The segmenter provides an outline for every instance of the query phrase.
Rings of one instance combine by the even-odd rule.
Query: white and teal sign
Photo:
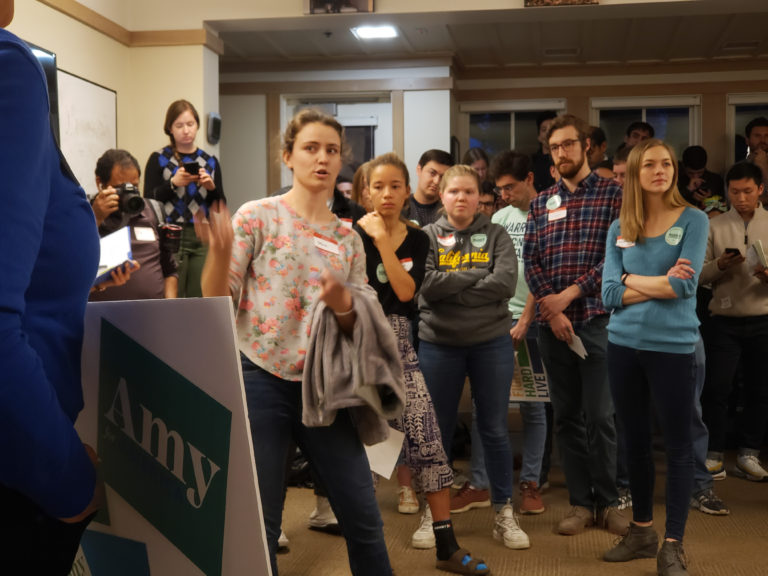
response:
[[[104,481],[149,521],[208,575],[221,575],[231,419],[230,411],[107,321],[102,319],[102,338],[99,381],[99,453]]]
[[[239,576],[243,574],[271,575],[262,517],[232,307],[231,298],[185,299],[88,303],[82,363],[84,407],[75,425],[81,438],[97,450],[108,503],[88,528],[96,534],[83,544],[75,576],[118,576],[122,574],[183,574],[187,576]],[[148,570],[133,568],[127,573],[126,566],[148,565]]]

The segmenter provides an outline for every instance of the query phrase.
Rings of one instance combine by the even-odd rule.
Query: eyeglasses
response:
[[[513,183],[515,184],[509,184],[499,187],[498,186],[493,188],[494,193],[498,195],[502,195],[504,193],[512,193],[515,188],[516,188],[517,184],[518,183]]]
[[[553,156],[562,150],[562,152],[566,154],[570,153],[573,149],[575,145],[580,140],[569,139],[565,140],[559,144],[551,144],[549,145],[551,155]]]
[[[495,202],[493,201],[483,202],[485,201],[480,201],[479,204],[480,206],[488,208],[491,208],[495,206]]]

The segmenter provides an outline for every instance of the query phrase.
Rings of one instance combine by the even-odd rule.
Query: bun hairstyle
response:
[[[334,117],[316,109],[309,108],[300,111],[291,119],[286,127],[282,137],[281,148],[281,152],[290,154],[292,152],[297,136],[302,129],[309,124],[318,123],[332,128],[338,133],[341,143],[341,154],[342,160],[346,160],[347,147],[346,145],[343,126]]]

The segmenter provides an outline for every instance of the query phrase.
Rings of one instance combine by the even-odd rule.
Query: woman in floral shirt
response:
[[[210,221],[197,222],[198,234],[209,239],[209,253],[203,273],[202,283],[204,296],[232,295],[238,302],[237,329],[262,506],[273,574],[277,575],[276,553],[282,517],[285,464],[291,440],[295,440],[320,475],[347,542],[351,570],[354,575],[391,575],[391,571],[367,458],[349,415],[342,409],[330,427],[307,428],[301,424],[301,380],[310,331],[310,309],[319,298],[332,309],[342,330],[350,334],[355,322],[351,293],[344,283],[365,284],[365,259],[361,238],[332,215],[327,203],[342,165],[343,128],[336,120],[312,109],[298,113],[287,126],[283,139],[283,161],[294,172],[293,186],[285,195],[248,202],[237,211],[229,227],[227,208],[217,205],[211,210]]]

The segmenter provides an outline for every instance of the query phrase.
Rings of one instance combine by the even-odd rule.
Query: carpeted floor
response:
[[[496,576],[652,576],[656,574],[655,559],[639,560],[624,564],[608,564],[601,560],[602,553],[613,544],[615,537],[605,531],[592,528],[580,535],[571,537],[557,535],[553,529],[569,508],[563,476],[556,467],[552,472],[552,487],[543,497],[547,510],[541,515],[521,517],[520,523],[531,539],[531,549],[523,551],[512,551],[492,539],[493,512],[490,508],[454,515],[453,520],[458,542],[486,561]],[[716,491],[731,509],[731,516],[715,517],[691,509],[687,528],[685,546],[689,561],[690,576],[768,576],[768,486],[729,476],[725,481],[714,482]],[[283,528],[290,541],[289,553],[279,555],[280,576],[335,576],[350,575],[343,538],[307,530],[306,521],[315,504],[312,490],[291,488],[288,493]],[[418,526],[420,515],[401,515],[396,511],[397,497],[395,479],[380,481],[377,495],[385,525],[385,535],[393,568],[398,576],[414,576],[447,574],[434,568],[434,550],[416,550],[410,547],[411,534]],[[662,536],[664,519],[664,490],[663,461],[658,460],[655,518],[657,530]],[[457,466],[466,468],[466,463],[458,462]]]

